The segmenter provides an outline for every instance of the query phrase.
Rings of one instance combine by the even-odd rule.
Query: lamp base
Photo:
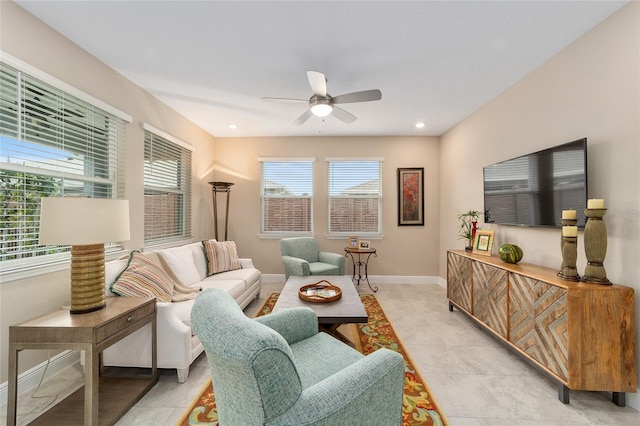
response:
[[[106,306],[105,299],[105,267],[104,244],[93,244],[91,245],[73,245],[71,251],[71,305],[70,312],[73,314],[79,314],[91,312],[99,310]]]

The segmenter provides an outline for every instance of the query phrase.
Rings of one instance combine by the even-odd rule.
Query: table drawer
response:
[[[142,320],[152,314],[153,314],[156,309],[155,301],[152,301],[131,312],[127,315],[123,315],[104,325],[96,328],[96,343],[99,343],[125,329]]]

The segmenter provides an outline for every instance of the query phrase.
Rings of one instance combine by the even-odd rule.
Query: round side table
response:
[[[368,278],[368,263],[371,256],[377,257],[376,249],[373,248],[365,249],[346,247],[345,249],[345,257],[350,257],[353,264],[353,271],[352,280],[356,281],[359,286],[361,281],[365,281],[371,290],[374,292],[378,292],[378,287],[372,287]]]

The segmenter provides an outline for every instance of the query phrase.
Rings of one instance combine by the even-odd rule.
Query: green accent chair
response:
[[[292,276],[327,275],[344,275],[344,266],[345,260],[344,256],[340,254],[320,251],[318,242],[315,237],[295,237],[280,240],[280,248],[285,271],[285,280]]]
[[[398,353],[382,348],[365,357],[353,348],[325,333],[318,332],[317,315],[309,308],[294,308],[252,319],[247,317],[233,298],[222,289],[208,289],[199,294],[192,309],[191,320],[195,333],[202,343],[209,363],[216,399],[220,424],[229,426],[274,425],[400,425],[403,400],[404,358]]]

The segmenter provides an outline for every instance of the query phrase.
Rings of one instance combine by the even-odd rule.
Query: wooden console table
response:
[[[546,374],[558,384],[558,398],[565,403],[569,403],[569,390],[605,391],[612,392],[612,401],[620,406],[625,406],[625,392],[636,392],[637,381],[635,346],[634,289],[619,285],[603,285],[566,281],[559,278],[556,270],[526,263],[510,264],[502,262],[499,258],[475,255],[459,250],[447,251],[447,294],[450,312],[454,307],[466,314],[514,352]]]
[[[71,314],[68,309],[61,309],[19,324],[9,327],[9,346],[7,424],[11,426],[16,425],[18,362],[18,352],[27,349],[67,349],[85,351],[85,389],[80,389],[39,417],[32,424],[82,424],[86,425],[113,424],[149,390],[154,386],[158,379],[157,371],[156,324],[156,304],[154,298],[109,297],[105,308],[97,311],[81,314]],[[101,377],[101,352],[108,347],[147,324],[152,324],[152,365],[150,377]],[[84,416],[81,408],[84,400]]]

